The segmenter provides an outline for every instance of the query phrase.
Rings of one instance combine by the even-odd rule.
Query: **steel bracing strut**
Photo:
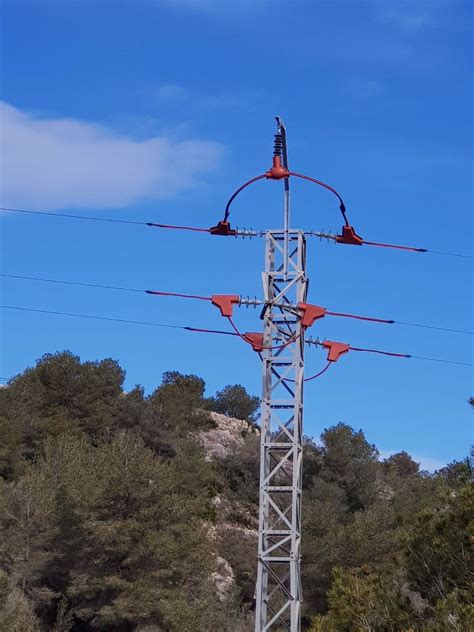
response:
[[[301,543],[302,446],[304,354],[304,333],[299,312],[291,307],[306,300],[308,282],[305,273],[305,237],[303,231],[289,229],[289,184],[285,178],[284,230],[269,230],[266,234],[265,269],[263,278],[266,306],[264,311],[263,388],[261,412],[261,435],[258,549],[258,567],[256,591],[256,609],[255,632],[284,630],[300,632],[302,594],[300,573]],[[286,161],[286,145],[283,125],[278,120],[284,145],[283,157]]]

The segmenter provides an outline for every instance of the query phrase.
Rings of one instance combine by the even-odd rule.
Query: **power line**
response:
[[[331,361],[327,361],[326,365],[318,372],[314,374],[309,377],[304,378],[303,382],[308,382],[318,378],[324,374],[334,363]],[[293,383],[296,381],[295,380],[287,378],[283,378],[285,382]]]
[[[371,353],[392,357],[404,359],[413,359],[458,365],[472,367],[474,364],[472,363],[451,360],[439,358],[435,358],[415,355],[413,354],[390,352],[383,350],[368,348],[362,348],[343,343],[337,343],[335,344],[345,348],[345,351],[351,351]],[[315,340],[311,338],[304,341],[310,345],[322,347],[327,347],[334,343],[328,343],[328,341],[321,342],[317,339]]]
[[[331,192],[338,198],[340,205],[340,209],[344,219],[345,225],[349,225],[346,213],[346,207],[340,194],[333,187],[322,181],[300,173],[289,171],[281,165],[281,158],[275,155],[273,166],[270,170],[249,180],[239,187],[231,196],[226,205],[223,220],[225,224],[229,217],[231,204],[240,193],[249,186],[258,181],[264,179],[268,179],[279,180],[285,178],[286,180],[291,176],[309,181],[323,187]]]
[[[377,354],[389,356],[394,357],[405,358],[409,358],[414,357],[410,354],[390,352],[369,348],[361,348],[350,345],[349,348],[350,350],[358,352],[364,352]]]
[[[376,317],[363,316],[354,314],[338,312],[330,311],[326,310],[326,314],[332,316],[361,320],[378,323],[385,324],[394,324],[396,321],[389,319],[384,319]]]
[[[168,297],[174,297],[207,301],[211,301],[213,297],[183,293],[133,288],[121,286],[107,285],[47,278],[1,273],[0,277],[37,282],[42,282],[75,286],[140,293]],[[456,333],[468,335],[474,335],[474,331],[461,329],[437,326],[420,323],[416,323],[391,319],[385,319],[341,312],[330,311],[324,309],[325,313],[330,316],[348,318],[384,324],[395,324],[413,327],[430,329],[452,333]]]
[[[167,229],[172,229],[193,231],[210,233],[210,229],[206,228],[193,227],[149,222],[112,218],[61,213],[16,208],[0,207],[0,210],[16,213],[64,218],[100,222],[117,223],[133,225],[137,225]]]
[[[145,290],[145,293],[152,295],[172,297],[176,297],[192,299],[207,301],[212,301],[212,297],[205,296],[199,295],[195,295],[173,292],[160,291],[152,290]]]
[[[80,318],[129,324],[183,330],[199,333],[208,333],[235,336],[238,335],[232,332],[210,329],[191,327],[193,326],[176,325],[164,323],[160,323],[151,321],[143,321],[102,316],[70,312],[66,312],[55,310],[48,310],[36,308],[30,308],[22,306],[4,305],[0,305],[1,309],[13,310],[51,315],[55,315]]]
[[[187,325],[178,325],[149,321],[145,321],[87,314],[49,310],[12,305],[0,305],[0,309],[12,310],[50,315],[71,317],[121,323],[126,324],[183,330],[198,333],[213,334],[239,337],[249,344],[248,334],[235,331],[227,331],[195,327]],[[474,366],[472,363],[436,358],[405,354],[396,353],[373,349],[360,348],[349,345],[349,349],[353,351],[360,351],[374,353],[393,357],[408,358],[466,366]],[[312,345],[323,346],[321,342],[310,339],[305,342]],[[8,380],[9,378],[0,378]]]
[[[466,366],[472,367],[474,365],[473,363],[469,363],[450,360],[436,358],[419,356],[415,355],[410,356],[415,359],[423,360],[427,361],[444,363],[451,364]]]
[[[356,234],[351,226],[347,226],[343,228],[343,234],[339,235],[322,231],[317,231],[313,230],[305,231],[306,235],[318,237],[321,239],[334,241],[335,243],[351,245],[365,245],[411,252],[436,254],[474,259],[474,255],[449,251],[441,251],[418,247],[370,241],[363,239]]]
[[[469,258],[474,259],[474,255],[471,254],[459,253],[444,251],[433,250],[429,249],[430,250],[426,250],[426,252],[443,255],[459,257],[464,258]]]
[[[399,321],[397,320],[393,323],[399,325],[406,326],[436,330],[455,333],[465,334],[470,335],[474,335],[474,331],[459,329],[449,328],[423,324],[409,322]]]
[[[207,297],[198,295],[192,295],[174,292],[142,289],[119,286],[106,285],[72,281],[54,279],[21,275],[16,275],[1,273],[1,277],[33,281],[86,287],[90,287],[98,289],[107,289],[139,293],[144,293],[154,295],[185,298],[212,301],[211,297]]]
[[[111,218],[98,217],[92,216],[69,214],[35,210],[3,207],[0,207],[0,210],[9,212],[45,216],[58,217],[72,219],[105,222],[129,224],[142,225],[146,225],[147,222],[130,220]]]
[[[370,246],[403,250],[424,253],[438,254],[442,255],[474,259],[474,255],[454,252],[433,250],[431,249],[416,247],[391,244],[362,240],[362,244]]]
[[[314,183],[325,188],[330,191],[338,198],[340,205],[339,207],[344,220],[344,224],[349,227],[349,222],[346,213],[346,208],[343,200],[340,194],[333,187],[322,181],[311,177],[306,175],[293,172],[289,172],[289,175],[297,177]]]
[[[166,229],[190,231],[211,234],[217,234],[230,236],[237,235],[248,236],[246,231],[238,231],[231,229],[229,224],[224,232],[220,232],[211,228],[177,225],[121,219],[60,213],[27,209],[4,207],[0,207],[0,210],[9,212],[43,216],[57,217],[69,219],[137,225]],[[437,254],[445,256],[452,256],[461,258],[474,259],[474,254],[462,253],[447,251],[442,251],[418,247],[369,241],[359,238],[358,244],[423,253]],[[230,199],[226,208],[225,217],[228,217],[230,205],[237,195],[245,188],[257,180],[267,177],[263,174],[249,181],[237,190]],[[317,231],[307,231],[307,234],[334,240],[338,243],[355,243],[338,239],[339,235],[323,234]],[[250,231],[252,237],[261,237],[265,235],[264,231]],[[305,176],[305,179],[319,183],[321,182]],[[291,174],[302,178],[303,174]],[[328,185],[325,187],[334,192],[336,192]],[[343,215],[345,218],[345,207],[343,207]],[[227,220],[224,220],[227,225]]]
[[[474,331],[444,327],[402,321],[391,319],[385,319],[373,317],[363,316],[352,314],[328,311],[326,311],[326,314],[336,316],[378,323],[387,324],[394,324],[413,327],[424,328],[455,333],[470,335],[474,335]]]
[[[258,632],[283,627],[290,632],[301,630],[301,511],[302,481],[301,458],[303,451],[303,409],[304,353],[305,331],[324,314],[394,325],[397,321],[338,312],[330,312],[321,307],[301,302],[301,297],[306,297],[308,288],[306,273],[306,240],[304,231],[290,228],[290,178],[303,178],[324,187],[337,196],[344,221],[341,234],[329,238],[339,243],[374,246],[420,252],[432,252],[469,258],[473,256],[363,240],[349,223],[343,199],[336,190],[322,181],[289,170],[288,164],[285,127],[278,116],[272,168],[244,184],[232,195],[226,206],[223,221],[208,229],[204,228],[67,214],[21,209],[3,209],[13,212],[104,222],[140,225],[168,229],[193,231],[225,236],[253,236],[254,232],[232,229],[228,221],[231,203],[239,193],[260,179],[284,180],[283,229],[271,230],[258,234],[265,237],[264,301],[247,299],[236,295],[203,296],[164,291],[5,274],[0,275],[8,278],[147,294],[210,301],[232,325],[233,332],[206,329],[163,323],[159,323],[6,305],[4,309],[139,325],[180,329],[195,332],[238,336],[257,352],[263,362],[263,376],[260,485],[259,490],[260,505],[258,531],[258,553],[255,618],[255,628]],[[314,343],[328,350],[326,366],[308,380],[317,378],[343,355],[350,351],[373,353],[392,358],[414,359],[472,366],[467,363],[353,346],[347,343],[326,340]],[[234,305],[265,305],[261,316],[264,323],[263,333],[241,333],[232,319]],[[431,328],[435,326],[405,322],[404,325]],[[291,484],[282,484],[281,477],[283,471]],[[435,327],[440,330],[473,333],[466,331]]]
[[[1,277],[32,281],[37,282],[43,282],[67,285],[89,287],[101,289],[108,289],[131,292],[144,293],[147,291],[143,289],[132,288],[119,286],[104,285],[82,282],[71,281],[37,277],[23,275],[19,275],[0,273]]]
[[[225,208],[223,222],[226,223],[230,214],[230,207],[235,198],[246,188],[257,181],[266,178],[265,174],[261,174],[249,180],[242,185],[232,194],[227,203]]]
[[[208,228],[194,227],[179,225],[173,225],[157,223],[150,222],[146,222],[145,225],[150,227],[154,227],[168,229],[182,230],[189,231],[208,233],[210,233],[212,229]]]

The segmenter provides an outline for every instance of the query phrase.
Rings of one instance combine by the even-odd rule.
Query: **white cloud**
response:
[[[446,466],[447,462],[442,460],[437,459],[429,456],[424,455],[420,455],[409,453],[411,457],[415,462],[419,464],[421,470],[426,470],[430,472],[433,472],[442,468]],[[388,458],[392,455],[400,451],[401,450],[380,449],[380,459],[383,460]]]
[[[223,154],[223,146],[217,143],[203,140],[177,140],[167,136],[156,136],[143,140],[137,140],[118,133],[101,125],[68,118],[40,118],[24,112],[4,102],[0,102],[1,134],[0,157],[0,172],[2,184],[2,205],[57,209],[62,208],[123,207],[144,199],[156,199],[174,196],[197,185],[203,175],[213,170],[220,164]]]

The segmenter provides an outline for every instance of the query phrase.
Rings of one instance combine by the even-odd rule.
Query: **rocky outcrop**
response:
[[[254,433],[259,433],[258,429],[250,422],[243,420],[229,417],[212,411],[210,415],[215,427],[199,433],[198,438],[206,453],[206,458],[210,460],[218,458],[224,458],[233,450],[244,444],[244,439],[247,434]]]
[[[216,571],[212,574],[212,578],[216,587],[218,597],[223,600],[227,597],[234,584],[234,572],[228,561],[218,555],[216,562]]]
[[[215,544],[218,552],[215,568],[212,577],[219,600],[227,599],[236,585],[236,575],[253,576],[257,545],[257,524],[258,508],[221,495],[216,495],[211,502],[216,510],[216,523],[209,525],[208,536]],[[256,438],[259,434],[259,429],[251,422],[226,416],[215,412],[209,412],[214,427],[195,434],[205,453],[205,458],[209,461],[223,459],[245,445],[245,438],[252,433]],[[242,583],[242,576],[237,580]]]

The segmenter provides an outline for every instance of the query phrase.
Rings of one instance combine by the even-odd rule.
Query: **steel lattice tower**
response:
[[[256,611],[255,632],[280,631],[300,632],[302,592],[300,573],[301,547],[301,499],[302,487],[304,338],[300,312],[293,307],[306,300],[308,282],[305,273],[305,237],[302,230],[289,230],[290,191],[289,179],[285,177],[284,212],[284,229],[266,232],[265,271],[263,277],[265,303],[263,351],[263,394],[262,398],[258,551],[258,569],[256,591]],[[280,143],[284,169],[287,168],[286,135],[284,125],[277,119],[279,127],[276,144]]]

